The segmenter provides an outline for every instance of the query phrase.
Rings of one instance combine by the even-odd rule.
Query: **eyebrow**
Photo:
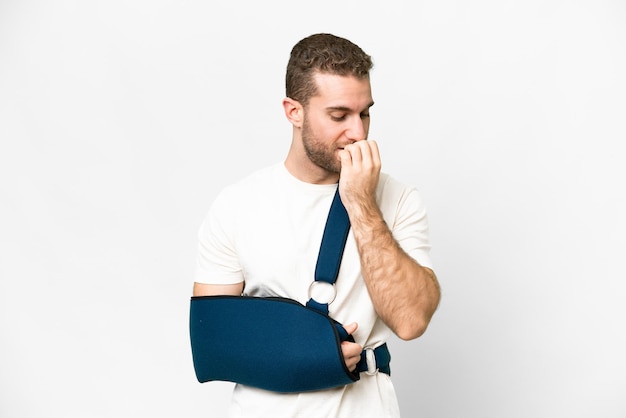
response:
[[[352,111],[352,109],[346,106],[331,106],[326,108],[327,111]],[[370,108],[374,105],[374,102],[373,101],[365,107],[361,112]]]

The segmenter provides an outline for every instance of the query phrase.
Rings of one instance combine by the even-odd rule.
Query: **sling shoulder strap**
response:
[[[346,210],[341,200],[339,192],[338,186],[329,211],[318,255],[314,278],[316,278],[309,289],[309,297],[308,306],[324,313],[328,315],[328,304],[332,302],[336,293],[334,286],[337,278],[345,246],[350,228],[350,221]],[[315,298],[315,287],[321,283],[326,283],[332,288],[330,297],[327,297],[325,301],[320,301]]]

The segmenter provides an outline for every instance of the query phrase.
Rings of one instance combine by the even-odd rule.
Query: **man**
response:
[[[315,34],[303,39],[293,47],[287,68],[284,114],[293,127],[291,146],[284,161],[256,172],[226,188],[217,196],[199,232],[200,245],[193,295],[239,295],[288,297],[306,303],[327,215],[337,186],[350,220],[351,227],[336,285],[336,298],[329,306],[330,316],[342,323],[356,341],[341,343],[344,359],[349,369],[354,371],[364,349],[382,346],[392,333],[405,340],[417,338],[424,332],[439,303],[439,286],[430,262],[427,218],[420,195],[415,188],[402,184],[381,171],[381,162],[376,142],[368,139],[371,108],[373,104],[369,75],[372,65],[371,57],[351,41],[329,34]],[[296,394],[280,394],[239,385],[234,388],[229,414],[233,417],[396,417],[400,412],[389,374],[363,372],[358,382],[339,388]]]

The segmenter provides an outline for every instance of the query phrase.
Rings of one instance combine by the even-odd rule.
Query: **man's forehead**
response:
[[[374,103],[372,99],[370,82],[368,78],[358,78],[354,76],[345,76],[333,74],[321,73],[316,73],[315,78],[317,93],[311,99],[315,99],[326,108],[330,108],[338,110],[360,110],[371,107]]]

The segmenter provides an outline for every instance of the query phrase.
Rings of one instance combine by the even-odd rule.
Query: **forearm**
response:
[[[407,340],[416,338],[423,334],[438,305],[440,297],[440,289],[434,272],[420,265],[401,248],[393,237],[376,204],[373,202],[367,205],[363,204],[351,208],[350,218],[361,261],[362,273],[376,312],[387,325],[401,338]]]

